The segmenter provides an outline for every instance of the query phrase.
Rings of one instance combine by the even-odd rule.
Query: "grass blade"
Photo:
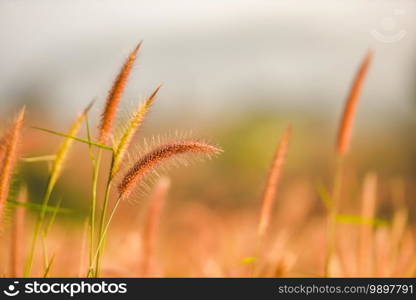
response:
[[[357,225],[370,225],[378,227],[379,226],[388,226],[389,224],[390,223],[386,220],[377,218],[365,218],[361,216],[345,214],[338,214],[336,217],[336,221],[339,223]]]
[[[36,249],[36,245],[39,234],[41,230],[46,213],[46,209],[51,195],[56,183],[61,173],[67,156],[74,140],[70,137],[66,137],[61,144],[57,152],[56,157],[52,165],[51,171],[49,177],[48,183],[46,189],[42,203],[42,208],[39,214],[36,222],[30,250],[25,268],[24,277],[29,276],[31,270]],[[72,124],[68,132],[68,136],[73,136],[77,134],[87,114],[93,103],[91,102],[87,107],[76,119]]]
[[[32,127],[32,128],[43,131],[49,133],[59,136],[71,139],[88,145],[95,146],[102,149],[109,150],[113,151],[113,148],[109,146],[104,145],[96,142],[86,140],[86,139],[76,137],[72,135],[59,132],[43,128],[39,127]]]

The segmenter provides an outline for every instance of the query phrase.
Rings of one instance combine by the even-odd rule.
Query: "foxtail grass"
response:
[[[14,167],[17,160],[19,143],[21,138],[21,134],[25,113],[25,108],[22,108],[2,139],[2,143],[0,147],[2,162],[1,160],[0,175],[0,221],[3,217],[3,214],[7,198],[9,193],[10,183],[12,176]]]
[[[258,236],[262,238],[270,225],[273,205],[277,191],[278,185],[286,158],[292,129],[290,125],[285,131],[277,147],[269,173],[266,183],[263,195],[261,208],[260,215],[257,232]]]
[[[140,42],[130,54],[121,69],[111,89],[107,98],[104,110],[102,114],[101,120],[99,128],[99,136],[98,141],[103,144],[106,144],[107,140],[112,129],[118,107],[129,76],[132,69],[141,45]]]
[[[99,133],[98,142],[105,145],[111,132],[121,98],[141,45],[141,41],[130,54],[119,72],[107,98],[104,110],[102,114],[99,129]],[[98,236],[98,240],[101,240],[104,228],[111,188],[112,174],[116,172],[114,168],[115,158],[114,153],[114,149],[112,149],[111,163],[110,168],[110,173],[107,180],[103,204],[101,213]],[[93,163],[93,194],[96,195],[97,182],[101,159],[102,152],[99,150],[97,159]],[[98,278],[99,274],[100,261],[102,253],[102,249],[98,249],[98,255],[95,262],[96,266],[94,271],[92,268],[88,270],[88,276],[94,275]],[[95,214],[96,201],[93,196],[92,212],[91,213],[91,225],[95,222],[94,214]],[[118,164],[121,159],[122,154],[121,150],[117,162]],[[91,250],[93,249],[94,243],[93,237],[91,240]],[[91,236],[94,236],[94,225],[92,225]],[[90,259],[92,259],[92,251],[90,251]],[[126,145],[128,142],[126,138]]]
[[[373,55],[373,51],[369,50],[362,62],[359,68],[353,83],[351,87],[344,109],[338,132],[337,145],[337,152],[340,156],[344,156],[348,153],[353,125],[353,123],[359,98],[364,84]]]
[[[25,266],[24,275],[25,277],[30,276],[31,271],[33,263],[34,256],[36,251],[36,246],[46,214],[46,209],[48,205],[51,195],[56,183],[62,172],[65,162],[74,140],[70,137],[66,137],[63,141],[59,148],[57,152],[51,168],[48,181],[42,202],[42,208],[40,212],[36,221],[31,244],[27,260]],[[78,132],[87,114],[91,107],[92,102],[76,119],[72,124],[68,132],[68,136],[75,136]]]
[[[137,161],[127,172],[122,179],[118,187],[119,198],[127,198],[135,187],[143,178],[147,174],[167,160],[183,154],[204,154],[209,155],[221,153],[221,149],[203,142],[188,140],[184,140],[182,141],[177,141],[159,146],[147,153],[137,160]]]
[[[134,135],[142,123],[144,118],[147,113],[157,94],[161,86],[158,86],[155,90],[145,101],[144,103],[140,105],[133,115],[129,121],[127,126],[122,135],[114,151],[114,161],[111,172],[111,177],[114,177],[120,167],[120,164],[129,145]]]
[[[256,264],[252,264],[251,269],[252,274],[254,277],[255,269],[255,265],[259,265],[262,252],[264,237],[269,227],[271,222],[273,206],[277,191],[278,184],[281,176],[286,159],[288,150],[289,142],[292,130],[291,126],[288,126],[284,132],[277,146],[268,176],[266,182],[263,194],[257,230],[257,242],[255,258]]]
[[[350,89],[344,108],[338,132],[336,147],[336,158],[334,179],[331,202],[330,204],[327,223],[327,247],[324,265],[324,277],[330,277],[330,270],[331,260],[335,250],[336,238],[336,219],[339,210],[344,168],[345,166],[345,156],[348,155],[351,136],[356,109],[365,79],[374,53],[370,50],[367,53],[358,69]]]
[[[148,152],[138,159],[122,178],[120,183],[118,186],[118,197],[109,215],[108,219],[101,217],[101,226],[97,249],[94,256],[94,261],[96,262],[95,275],[97,277],[99,276],[100,264],[100,259],[102,252],[103,245],[109,227],[122,199],[126,199],[131,193],[134,188],[141,183],[145,176],[170,159],[173,159],[186,154],[194,155],[201,154],[208,156],[218,154],[223,151],[221,149],[203,142],[191,140],[180,140],[159,146]],[[90,266],[90,271],[94,266]],[[108,199],[108,193],[105,198]]]

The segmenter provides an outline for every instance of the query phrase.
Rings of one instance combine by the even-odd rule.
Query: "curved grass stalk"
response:
[[[329,211],[327,223],[327,250],[324,267],[324,276],[329,278],[331,260],[334,253],[336,240],[336,218],[338,214],[344,165],[345,163],[345,156],[348,154],[354,118],[358,101],[373,55],[372,51],[368,51],[361,63],[351,86],[349,94],[345,104],[338,132],[336,147],[336,151],[337,159],[335,168],[334,183],[332,195],[332,204]]]

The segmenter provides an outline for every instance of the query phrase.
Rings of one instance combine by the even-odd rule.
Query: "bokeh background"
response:
[[[416,149],[414,141],[416,98],[416,2],[409,0],[384,1],[356,0],[307,1],[249,0],[211,1],[159,0],[117,1],[113,0],[71,1],[40,0],[36,1],[0,0],[0,114],[3,127],[18,108],[25,104],[29,112],[23,150],[23,156],[53,154],[61,139],[29,128],[36,125],[65,132],[72,119],[93,99],[97,99],[90,120],[95,127],[111,84],[126,56],[140,40],[143,44],[123,98],[121,115],[126,114],[135,103],[142,100],[161,82],[163,87],[136,141],[140,144],[143,138],[167,134],[173,136],[175,130],[203,137],[221,146],[225,152],[213,161],[169,172],[172,180],[168,209],[173,215],[179,205],[195,205],[201,203],[217,214],[226,211],[257,210],[265,178],[278,138],[289,123],[293,125],[294,133],[279,195],[297,205],[310,208],[311,214],[321,214],[324,210],[316,192],[317,183],[331,184],[334,159],[334,144],[338,123],[349,87],[357,68],[368,49],[372,49],[375,55],[359,104],[349,159],[350,193],[352,203],[359,203],[353,196],[358,194],[364,174],[374,171],[380,178],[382,192],[380,214],[387,217],[392,213],[389,188],[392,182],[403,184],[406,196],[414,192]],[[82,220],[88,211],[91,168],[85,146],[77,144],[55,195],[64,195],[64,205],[81,212],[69,218]],[[47,178],[47,165],[30,164],[20,167],[34,202],[41,197]],[[138,199],[138,204],[126,204],[127,215],[136,206],[138,212],[145,199]],[[286,209],[283,199],[276,209]]]

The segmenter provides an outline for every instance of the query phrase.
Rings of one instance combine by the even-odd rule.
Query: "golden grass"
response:
[[[98,141],[103,144],[105,144],[111,131],[122,94],[125,88],[129,75],[131,71],[141,45],[141,41],[130,54],[120,71],[108,95],[104,110],[102,114],[101,121],[99,128],[99,134]]]
[[[123,133],[123,134],[114,150],[114,157],[113,166],[111,172],[111,177],[115,176],[120,167],[120,164],[125,154],[134,135],[142,123],[144,118],[147,113],[157,94],[161,87],[162,86],[158,86],[155,90],[145,101],[144,103],[140,105],[133,115],[129,121],[127,126]]]
[[[52,193],[57,181],[60,176],[70,149],[74,141],[70,136],[75,136],[78,132],[86,117],[89,111],[93,104],[92,101],[84,110],[75,120],[72,124],[68,132],[68,135],[61,144],[57,152],[52,164],[46,189],[43,198],[42,203],[42,207],[39,213],[35,226],[29,253],[25,266],[24,277],[29,276],[32,268],[33,260],[36,251],[36,247],[46,213],[46,208],[49,202]]]
[[[202,154],[209,155],[221,153],[221,149],[203,142],[188,140],[177,141],[159,146],[142,156],[128,171],[123,177],[120,184],[118,186],[119,198],[127,198],[135,187],[143,178],[147,174],[152,171],[156,167],[168,159],[185,154]]]
[[[99,129],[99,143],[91,140],[88,128],[88,140],[77,137],[91,106],[87,107],[72,124],[67,134],[49,132],[65,137],[56,154],[24,159],[24,163],[45,162],[52,163],[42,205],[34,207],[39,212],[24,274],[30,277],[33,260],[39,261],[36,250],[38,236],[42,237],[44,266],[34,268],[37,274],[52,274],[99,276],[153,276],[161,274],[168,276],[246,276],[249,267],[253,276],[271,277],[296,276],[322,276],[322,267],[326,276],[414,276],[416,268],[414,228],[405,199],[406,193],[402,179],[392,187],[393,210],[391,222],[378,222],[379,204],[384,201],[380,191],[385,188],[383,177],[368,172],[362,181],[343,173],[344,159],[348,153],[355,112],[372,57],[371,50],[366,56],[360,66],[347,99],[340,124],[335,152],[339,161],[335,174],[332,194],[325,190],[328,218],[325,228],[325,214],[316,210],[315,204],[314,184],[306,180],[301,184],[290,182],[281,189],[281,177],[287,157],[292,130],[290,126],[284,131],[276,148],[264,188],[259,214],[253,213],[252,206],[225,211],[208,209],[204,205],[183,201],[162,217],[170,182],[167,178],[159,179],[150,196],[148,208],[144,214],[144,226],[139,228],[126,218],[142,208],[121,207],[122,199],[131,198],[132,191],[146,181],[148,176],[171,161],[183,162],[186,156],[209,156],[222,152],[220,148],[198,140],[177,138],[170,142],[155,146],[137,156],[131,166],[124,159],[135,134],[140,127],[160,88],[156,89],[133,113],[119,139],[111,146],[103,147],[111,133],[112,126],[126,83],[139,49],[139,44],[126,60],[109,94]],[[68,228],[60,227],[57,233],[52,232],[53,238],[45,239],[58,210],[47,205],[64,167],[74,141],[88,144],[94,167],[90,221],[84,224],[81,238],[68,234]],[[9,193],[10,178],[19,153],[18,147],[24,115],[23,109],[0,141],[0,204],[3,208]],[[3,243],[10,251],[10,276],[21,276],[24,229],[30,223],[25,220],[25,210],[33,204],[29,200],[25,205],[22,197],[13,217],[10,243]],[[105,175],[106,182],[102,207],[99,230],[95,230],[96,194],[100,175]],[[92,147],[108,150],[111,154],[111,166],[101,174]],[[125,212],[110,235],[108,230],[119,206]],[[62,246],[61,251],[52,251],[52,256],[47,255],[48,245],[51,241]],[[216,197],[217,186],[207,186],[205,199]],[[354,186],[361,187],[360,204],[353,203],[355,193]],[[275,213],[273,209],[277,193],[282,204],[280,211]],[[117,199],[111,199],[110,186],[117,183]],[[260,242],[262,249],[253,257],[254,239]],[[351,209],[358,209],[357,215],[343,214],[346,206]],[[109,243],[107,261],[103,254],[105,243]],[[345,206],[340,205],[341,197],[352,201]],[[353,182],[350,190],[341,188]],[[53,216],[46,214],[52,208]],[[55,254],[60,263],[54,263]],[[114,176],[120,173],[121,180]],[[100,274],[101,264],[105,265]]]
[[[361,93],[364,82],[374,53],[370,50],[366,55],[363,60],[358,70],[352,85],[347,99],[345,105],[341,121],[338,133],[337,144],[337,151],[339,155],[344,155],[348,153],[349,146],[355,113],[359,97]]]
[[[18,150],[25,113],[25,108],[20,110],[20,111],[11,126],[9,127],[2,140],[2,145],[0,150],[2,153],[1,157],[2,159],[2,164],[0,168],[0,221],[3,216],[4,207],[8,196],[9,188],[14,166],[16,162],[18,155]]]
[[[327,226],[327,245],[326,256],[324,266],[324,276],[326,277],[330,276],[331,263],[335,263],[336,260],[334,256],[337,236],[337,225],[336,219],[339,211],[344,172],[345,157],[348,152],[355,113],[359,97],[363,86],[364,80],[367,74],[370,63],[373,56],[372,50],[368,51],[359,68],[353,82],[344,108],[342,117],[339,128],[336,149],[336,163],[334,175],[334,180],[331,198],[331,202],[328,215]]]
[[[259,237],[263,237],[267,230],[270,224],[272,213],[273,204],[277,190],[278,183],[280,178],[287,154],[290,136],[292,130],[290,125],[285,131],[277,147],[275,154],[268,177],[266,183],[263,196],[260,215],[257,233]]]

